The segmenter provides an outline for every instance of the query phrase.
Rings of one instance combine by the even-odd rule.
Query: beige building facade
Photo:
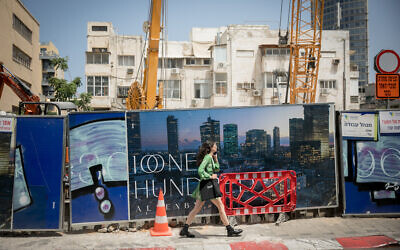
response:
[[[50,99],[54,98],[54,88],[50,86],[49,81],[50,78],[55,77],[60,79],[64,79],[64,71],[59,68],[57,69],[53,66],[51,64],[51,60],[59,57],[59,52],[56,46],[50,41],[50,42],[40,44],[40,58],[42,66],[42,80],[41,82],[42,92],[46,99],[52,100]]]
[[[28,86],[33,94],[40,96],[41,92],[41,64],[39,58],[39,23],[24,6],[19,0],[2,0],[0,3],[0,21],[2,29],[0,33],[0,61],[4,62],[4,66],[16,76],[27,86]],[[0,110],[8,112],[16,112],[20,100],[18,96],[13,92],[11,88],[5,85],[0,100]]]

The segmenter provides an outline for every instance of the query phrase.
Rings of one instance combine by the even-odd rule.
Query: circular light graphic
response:
[[[111,205],[112,206],[110,201],[109,200],[105,200],[101,202],[100,207],[101,212],[107,214],[105,213],[109,213],[111,209]]]
[[[98,200],[102,200],[103,199],[105,195],[105,191],[103,187],[97,187],[95,190],[95,195]]]

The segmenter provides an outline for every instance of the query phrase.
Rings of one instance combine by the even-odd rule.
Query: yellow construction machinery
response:
[[[324,0],[292,0],[290,31],[290,63],[289,67],[290,77],[290,104],[301,103],[314,103],[317,84],[321,45],[321,41],[323,18]]]
[[[161,24],[162,0],[152,0],[150,8],[150,18],[149,23],[144,25],[147,32],[148,42],[147,55],[145,59],[144,75],[142,84],[136,81],[130,86],[126,100],[126,106],[128,110],[139,109],[152,109],[156,108],[160,109],[163,107],[162,103],[163,89],[162,82],[157,87],[157,81],[158,59],[160,35],[162,29]]]

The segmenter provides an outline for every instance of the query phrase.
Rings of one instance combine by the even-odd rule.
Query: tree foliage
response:
[[[88,93],[81,93],[79,99],[75,99],[73,102],[78,106],[79,110],[84,111],[92,111],[93,109],[94,108],[90,107],[91,97],[92,99],[92,94]]]
[[[67,71],[68,69],[68,57],[62,58],[64,57],[57,57],[50,60],[50,65],[54,67],[55,67],[56,71],[58,69],[64,70],[62,71]]]
[[[68,101],[75,103],[81,111],[88,111],[93,109],[90,106],[92,95],[87,93],[81,93],[79,99],[76,98],[76,92],[78,88],[82,85],[81,78],[79,77],[74,78],[70,83],[67,80],[54,77],[49,79],[49,84],[54,88],[55,94],[55,101],[59,101],[63,102]],[[51,60],[51,65],[57,69],[61,69],[64,71],[68,69],[68,57],[63,58],[59,57]]]

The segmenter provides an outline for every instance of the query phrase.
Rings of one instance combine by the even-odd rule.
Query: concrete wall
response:
[[[0,21],[1,25],[0,42],[0,59],[11,72],[30,86],[31,90],[34,94],[39,96],[41,93],[41,64],[39,58],[39,23],[28,11],[19,0],[4,0],[0,2]],[[20,100],[7,85],[4,87],[0,102],[0,110],[10,112],[18,106]],[[27,40],[13,28],[13,13],[32,31],[32,41]],[[30,69],[14,60],[13,59],[13,44],[30,57],[31,59]]]

